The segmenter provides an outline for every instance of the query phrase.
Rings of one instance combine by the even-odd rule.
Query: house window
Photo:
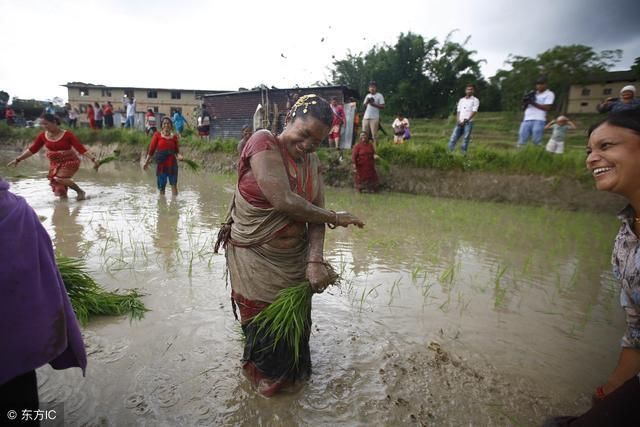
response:
[[[585,107],[589,105],[589,103],[587,102],[581,102],[580,106],[581,105],[583,107]]]
[[[107,89],[102,89],[102,97],[111,97],[111,91]]]
[[[179,91],[171,91],[171,99],[181,99],[181,92]]]
[[[79,88],[79,92],[81,97],[84,97],[89,96],[89,89],[87,88]]]
[[[134,90],[130,89],[125,89],[124,92],[124,97],[129,98],[133,98],[135,97]]]
[[[175,112],[179,112],[182,113],[182,108],[180,107],[171,107],[170,109],[170,113],[172,116]]]
[[[603,95],[611,95],[612,93],[612,89],[610,88],[606,88],[604,89],[603,90]]]
[[[156,106],[152,107],[154,112],[154,113],[158,113],[159,111],[159,107]]]
[[[156,90],[151,90],[147,91],[147,97],[150,98],[156,98],[158,97],[157,92]]]
[[[591,92],[590,89],[586,88],[583,88],[581,94],[583,96],[589,96]]]

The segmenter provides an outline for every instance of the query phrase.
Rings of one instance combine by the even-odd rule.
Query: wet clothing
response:
[[[57,181],[60,178],[70,178],[76,173],[80,166],[80,159],[73,150],[83,154],[88,150],[79,141],[73,133],[65,130],[61,136],[56,140],[47,139],[46,132],[41,132],[29,148],[29,151],[35,154],[44,146],[48,149],[47,156],[50,162],[48,177],[52,190],[56,196],[66,196],[67,192],[67,187]]]
[[[356,169],[354,177],[355,188],[360,191],[364,189],[371,190],[376,190],[378,183],[378,177],[375,168],[375,161],[374,157],[375,153],[373,145],[370,143],[359,142],[352,150],[352,162]]]
[[[178,165],[176,156],[179,152],[179,137],[175,133],[167,137],[163,136],[160,132],[155,132],[153,136],[149,149],[149,155],[154,156],[156,163],[156,176],[159,177],[163,175],[168,175],[165,179],[165,186],[166,184],[166,179],[173,176],[174,182],[177,183]],[[159,179],[157,183],[161,183]]]
[[[314,154],[307,154],[299,163],[290,157],[285,147],[269,131],[261,130],[252,135],[243,150],[238,169],[238,185],[229,212],[230,235],[226,243],[227,267],[232,289],[232,299],[240,310],[241,322],[246,339],[243,360],[244,372],[263,395],[271,396],[283,386],[308,376],[311,369],[311,363],[309,349],[310,315],[307,329],[301,338],[301,354],[297,364],[293,363],[293,350],[283,339],[274,347],[274,337],[251,324],[250,320],[275,300],[279,291],[306,281],[306,265],[309,243],[307,234],[294,247],[284,249],[272,247],[268,242],[275,238],[279,232],[295,221],[285,214],[274,210],[264,196],[251,172],[250,160],[253,155],[266,150],[279,150],[289,178],[291,190],[310,202],[317,196],[320,181],[318,157]]]
[[[52,243],[35,212],[24,199],[11,193],[7,181],[0,180],[0,257],[11,262],[0,262],[0,337],[2,344],[0,355],[0,385],[3,385],[48,363],[55,369],[64,369],[79,366],[84,372],[87,362],[84,346],[78,324],[61,277],[56,265]]]

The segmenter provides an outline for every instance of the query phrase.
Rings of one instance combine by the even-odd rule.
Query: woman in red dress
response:
[[[90,128],[96,130],[97,128],[96,122],[95,119],[95,112],[91,104],[89,104],[86,109],[86,113]]]
[[[359,141],[352,150],[352,164],[354,176],[354,181],[356,189],[360,192],[364,190],[369,191],[377,191],[378,181],[378,177],[375,168],[375,150],[373,145],[371,144],[367,133],[361,132]]]
[[[150,162],[152,157],[155,157],[157,165],[156,169],[157,185],[161,195],[164,195],[167,182],[168,180],[172,190],[172,195],[177,195],[178,161],[184,159],[179,152],[179,134],[173,133],[173,121],[168,117],[164,117],[161,122],[161,131],[154,133],[143,168],[146,170]]]
[[[51,114],[44,114],[41,120],[41,126],[46,129],[38,135],[32,145],[21,154],[8,164],[8,166],[16,166],[23,160],[38,152],[45,145],[47,149],[47,156],[50,162],[48,177],[54,194],[62,198],[67,198],[67,189],[70,188],[77,192],[77,200],[84,200],[86,196],[85,192],[71,179],[80,167],[80,159],[76,152],[90,159],[94,164],[94,168],[98,169],[95,156],[89,152],[85,146],[81,144],[77,138],[72,132],[60,128],[58,119]]]

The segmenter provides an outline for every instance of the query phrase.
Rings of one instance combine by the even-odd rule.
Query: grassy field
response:
[[[462,141],[458,141],[458,150],[451,154],[447,149],[447,142],[454,126],[454,116],[447,119],[411,119],[412,139],[400,147],[392,144],[391,124],[392,118],[383,118],[383,125],[389,135],[381,135],[378,152],[382,159],[381,163],[387,167],[391,165],[444,170],[471,170],[510,174],[532,174],[550,176],[563,176],[587,180],[589,176],[585,167],[585,156],[586,132],[590,125],[602,119],[600,115],[577,115],[570,118],[577,124],[578,129],[569,133],[566,143],[565,155],[555,155],[545,152],[544,145],[551,135],[550,131],[545,132],[542,146],[533,147],[531,143],[524,149],[516,149],[518,131],[522,116],[522,112],[500,112],[496,113],[480,113],[476,118],[468,155],[464,156],[458,151]],[[103,130],[97,133],[85,127],[74,130],[80,141],[89,145],[97,142],[147,146],[151,140],[143,132],[121,129]],[[203,152],[221,152],[232,154],[236,152],[237,140],[227,139],[201,140],[189,129],[183,136],[182,145]],[[0,139],[11,140],[33,140],[40,129],[11,128],[0,123]],[[319,153],[322,160],[329,160],[329,153],[322,149]]]

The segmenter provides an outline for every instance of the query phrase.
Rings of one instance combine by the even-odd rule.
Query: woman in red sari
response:
[[[173,121],[168,117],[164,117],[161,122],[161,131],[154,133],[143,168],[146,170],[150,162],[152,157],[155,157],[157,165],[156,169],[157,185],[161,195],[164,195],[167,182],[171,185],[173,197],[178,194],[177,184],[178,174],[178,165],[177,161],[184,159],[179,152],[179,134],[173,133]]]
[[[374,146],[370,143],[369,138],[367,133],[361,132],[359,141],[352,150],[352,164],[354,176],[354,181],[356,189],[360,192],[364,190],[369,191],[377,191],[378,181],[378,177],[375,168],[375,151]]]
[[[47,149],[47,156],[50,162],[48,177],[54,194],[62,198],[67,198],[67,189],[70,188],[77,192],[77,200],[84,200],[86,196],[85,192],[71,179],[80,167],[80,159],[76,152],[90,159],[94,164],[94,168],[98,169],[95,156],[89,152],[85,146],[81,144],[77,138],[72,132],[60,128],[58,119],[51,114],[43,114],[40,125],[46,129],[38,135],[32,145],[21,154],[8,164],[8,166],[16,166],[23,160],[38,152],[45,145]]]
[[[97,128],[96,122],[95,119],[95,111],[91,105],[90,103],[87,107],[86,111],[87,119],[88,119],[90,128],[96,130]]]

